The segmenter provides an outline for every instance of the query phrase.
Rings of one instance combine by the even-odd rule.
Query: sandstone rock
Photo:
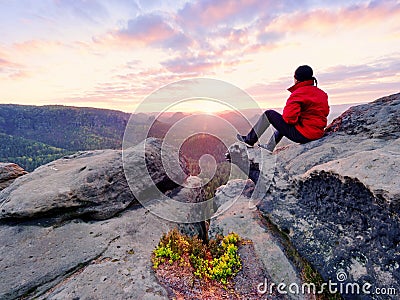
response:
[[[215,207],[214,208],[215,212],[213,217],[217,216],[218,214],[222,214],[232,206],[239,197],[244,196],[249,199],[249,207],[255,208],[255,205],[250,197],[253,193],[255,189],[255,183],[250,179],[245,180],[243,179],[233,179],[228,181],[226,185],[223,185],[217,188],[215,195],[214,200]]]
[[[87,224],[79,222],[72,222],[60,227],[53,228],[40,223],[34,224],[26,224],[19,226],[11,226],[1,225],[0,230],[1,244],[0,249],[1,253],[0,266],[2,271],[0,285],[0,299],[13,299],[23,295],[31,290],[57,279],[61,275],[67,274],[79,268],[79,264],[85,264],[99,256],[107,247],[108,242],[111,238],[102,232],[100,228],[92,229]]]
[[[201,224],[178,224],[158,218],[154,213],[162,213],[163,206],[157,206],[160,211],[151,211],[138,205],[134,195],[140,195],[151,205],[154,186],[180,203],[196,204],[203,200],[202,189],[178,186],[186,182],[194,186],[200,182],[196,177],[186,178],[184,158],[176,158],[176,149],[169,148],[161,154],[161,141],[149,138],[145,144],[131,149],[125,153],[128,161],[127,169],[131,179],[130,190],[124,173],[120,151],[108,150],[83,152],[51,163],[19,178],[0,193],[0,266],[1,272],[0,299],[78,299],[167,299],[167,292],[157,281],[151,268],[150,255],[163,233],[178,225],[183,232],[195,234],[205,231]],[[261,225],[258,212],[250,209],[257,202],[260,212],[286,234],[299,253],[327,280],[337,281],[338,270],[346,271],[348,282],[370,283],[378,287],[393,287],[400,291],[399,160],[399,136],[398,123],[400,93],[350,110],[334,122],[325,138],[303,145],[289,145],[268,156],[258,149],[248,150],[237,147],[237,158],[242,159],[242,168],[253,168],[258,180],[255,187],[248,181],[233,180],[219,189],[211,211],[217,209],[216,217],[211,220],[209,234],[234,231],[254,241],[254,248],[258,259],[271,280],[300,283],[299,275],[273,236]],[[237,198],[230,209],[218,215],[232,196]],[[194,211],[173,211],[184,219],[187,213],[203,213]],[[354,299],[354,295],[342,295],[346,299]],[[147,163],[137,168],[143,158]],[[375,295],[375,299],[388,299],[380,296]]]
[[[303,180],[307,180],[311,173],[317,174],[321,171],[331,173],[338,174],[342,177],[348,177],[356,179],[363,183],[373,194],[385,208],[400,215],[400,185],[396,178],[400,178],[400,153],[396,153],[396,149],[400,149],[400,138],[379,149],[359,152],[344,158],[334,160],[315,166],[301,176]]]
[[[100,150],[94,151],[82,152],[60,159],[38,168],[33,172],[22,178],[7,189],[0,192],[0,218],[29,218],[61,214],[65,217],[69,215],[71,217],[80,215],[100,219],[109,217],[127,207],[134,199],[129,189],[124,176],[121,160],[121,152],[114,150]]]
[[[147,197],[152,197],[152,186],[163,192],[174,189],[183,183],[186,179],[189,173],[186,167],[186,162],[184,157],[178,155],[179,150],[163,142],[162,140],[154,138],[147,138],[145,142],[124,150],[123,165],[126,178],[134,195],[140,195],[141,201],[146,201]],[[146,191],[149,190],[147,196]]]
[[[56,215],[61,215],[63,219],[79,216],[94,219],[105,219],[111,217],[134,203],[138,203],[131,191],[136,195],[140,194],[150,187],[157,186],[165,191],[178,185],[170,180],[163,167],[160,151],[162,141],[155,139],[148,139],[146,143],[146,152],[142,151],[143,144],[126,151],[127,160],[129,164],[125,166],[125,171],[129,172],[131,181],[136,183],[129,187],[124,173],[120,150],[102,150],[82,152],[55,161],[40,167],[33,172],[23,177],[7,189],[0,192],[0,218],[29,218]],[[136,153],[145,153],[148,168],[131,170],[140,158]],[[152,180],[145,180],[147,172],[150,172]],[[166,153],[171,156],[175,153]]]
[[[352,107],[332,122],[326,130],[327,133],[340,132],[344,132],[349,135],[356,135],[371,138],[380,138],[386,140],[399,138],[400,134],[399,130],[400,118],[399,112],[400,108],[400,93],[377,99],[376,101],[366,104]]]
[[[7,187],[17,178],[23,175],[27,174],[27,172],[22,168],[16,164],[12,163],[0,163],[0,191]]]
[[[186,179],[183,186],[177,188],[165,194],[172,199],[171,200],[180,202],[181,203],[187,203],[183,210],[178,207],[175,209],[171,209],[175,206],[166,206],[161,204],[158,208],[149,207],[153,213],[159,210],[169,209],[169,215],[174,216],[172,217],[180,216],[181,223],[178,223],[178,228],[181,233],[190,236],[197,236],[205,242],[207,241],[207,232],[203,210],[198,211],[195,207],[190,206],[193,204],[205,201],[205,195],[201,179],[196,176],[191,176]],[[187,220],[192,220],[197,218],[199,222],[190,222]]]
[[[232,205],[227,210],[222,206],[219,208],[225,211],[222,213],[216,212],[216,217],[211,218],[209,232],[210,237],[214,237],[218,234],[227,234],[231,232],[236,232],[244,239],[250,239],[253,243],[257,257],[255,258],[258,262],[258,267],[263,269],[266,272],[265,277],[269,282],[278,284],[283,281],[288,285],[292,283],[301,286],[301,281],[298,273],[293,266],[280,247],[276,238],[262,225],[259,213],[253,205],[249,197],[241,195],[243,185],[249,184],[244,180],[240,183],[238,179],[232,182],[230,180],[224,189],[219,189],[216,193],[217,202],[226,203],[231,200],[232,195],[240,195]],[[291,299],[301,299],[300,295],[289,295]]]
[[[158,283],[153,273],[150,257],[162,234],[177,225],[166,221],[155,216],[142,207],[123,212],[120,217],[103,221],[85,222],[73,220],[56,227],[35,223],[10,226],[4,224],[0,226],[0,237],[2,241],[0,248],[1,253],[0,266],[1,270],[0,299],[15,299],[25,295],[25,299],[72,299],[76,298],[87,299],[167,299],[167,293]]]
[[[399,132],[400,93],[370,103],[352,108],[335,120],[329,128],[327,137],[304,145],[291,145],[276,151],[277,161],[273,183],[259,206],[260,212],[283,231],[288,234],[292,243],[303,257],[308,260],[324,279],[338,282],[337,273],[343,270],[348,276],[348,282],[357,282],[361,285],[367,282],[379,287],[393,287],[400,291],[400,241],[399,156],[400,130]],[[397,299],[393,298],[374,295],[375,299]],[[343,294],[344,299],[354,299],[354,295]]]
[[[0,270],[1,268],[0,299],[77,299],[167,299],[167,293],[157,280],[151,267],[151,254],[162,235],[174,227],[179,227],[182,232],[193,235],[207,235],[204,222],[180,224],[162,219],[155,215],[156,212],[132,203],[137,203],[133,195],[153,195],[147,191],[156,186],[160,193],[168,192],[173,201],[187,203],[204,201],[204,194],[199,177],[188,177],[185,173],[185,162],[183,158],[178,159],[179,167],[171,168],[169,165],[179,151],[165,144],[161,152],[161,141],[150,138],[145,143],[130,149],[126,152],[125,166],[134,182],[129,188],[124,172],[120,151],[112,150],[103,150],[82,152],[50,163],[19,179],[0,193],[0,219]],[[145,159],[145,165],[137,168],[141,159]],[[150,180],[146,179],[145,172],[150,176]],[[179,182],[186,184],[179,187]],[[163,166],[169,169],[168,174]],[[173,181],[170,176],[178,181]]]
[[[248,178],[257,183],[254,189],[254,195],[253,199],[257,199],[268,190],[275,172],[277,160],[277,156],[270,153],[261,147],[248,148],[242,143],[235,143],[229,147],[229,152],[231,159],[231,163],[236,165],[244,174],[248,174]],[[256,205],[257,201],[253,204]]]

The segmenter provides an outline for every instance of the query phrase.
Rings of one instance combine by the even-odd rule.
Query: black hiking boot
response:
[[[254,143],[251,143],[246,140],[247,136],[243,136],[239,134],[237,134],[237,140],[240,142],[244,143],[247,147],[252,148],[254,147]]]

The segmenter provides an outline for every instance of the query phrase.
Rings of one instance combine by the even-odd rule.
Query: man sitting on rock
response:
[[[303,144],[321,138],[324,134],[324,129],[327,124],[327,117],[329,113],[328,96],[326,93],[317,87],[317,80],[313,75],[313,71],[311,67],[307,65],[302,65],[297,68],[294,74],[294,85],[288,89],[291,93],[290,97],[288,98],[282,115],[274,110],[266,110],[261,116],[255,125],[246,136],[237,135],[238,140],[245,143],[249,147],[253,147],[260,137],[272,123],[275,129],[274,133],[267,144],[258,146],[266,149],[272,153],[276,145],[284,136],[294,142]]]

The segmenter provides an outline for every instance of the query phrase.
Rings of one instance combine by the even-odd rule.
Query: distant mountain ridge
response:
[[[30,105],[0,104],[0,161],[17,163],[27,170],[31,171],[41,165],[70,153],[83,150],[110,149],[121,149],[125,128],[132,114],[120,111],[86,107],[77,107],[57,105],[37,106]],[[179,112],[171,113],[167,112],[158,116],[156,120],[154,115],[141,113],[133,115],[133,122],[136,130],[140,131],[152,124],[148,136],[163,138],[173,124],[192,114]],[[234,112],[222,112],[217,116],[226,120],[234,126],[244,132],[248,130],[250,124]],[[193,124],[203,128],[215,128],[215,118],[205,116],[201,120],[200,116],[190,119]],[[331,111],[338,114],[350,106],[339,105],[337,110],[333,105]],[[226,135],[224,128],[220,128],[218,134],[222,136]],[[249,120],[252,124],[256,121],[257,116],[253,115]]]

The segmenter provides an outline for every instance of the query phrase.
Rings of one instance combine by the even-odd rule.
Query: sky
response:
[[[133,112],[146,97],[166,85],[180,80],[202,77],[225,81],[245,91],[263,108],[283,107],[289,94],[286,89],[292,85],[294,71],[299,65],[308,64],[313,68],[321,89],[328,93],[330,104],[369,102],[383,96],[399,92],[400,66],[400,1],[327,1],[213,0],[186,1],[128,0],[13,0],[0,0],[0,103],[39,105],[55,104],[104,108]]]

